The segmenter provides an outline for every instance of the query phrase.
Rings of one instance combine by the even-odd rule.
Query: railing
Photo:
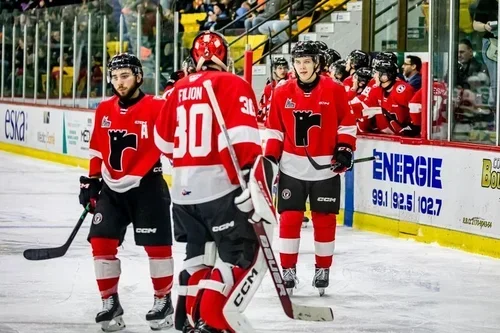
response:
[[[344,7],[347,3],[352,0],[344,0],[343,2],[335,7],[333,7],[323,13],[313,20],[307,25],[296,32],[295,34],[291,35],[289,39],[291,40],[310,28],[312,26],[320,21],[325,17],[338,10]],[[274,45],[266,52],[259,58],[253,61],[253,64],[257,64],[264,58],[270,55],[275,51],[281,48],[286,42],[282,42]],[[316,6],[305,13],[298,18],[293,20],[293,24],[303,18],[309,16],[317,9],[322,7],[328,0],[324,1],[320,1]],[[279,34],[289,28],[289,25],[279,31],[273,36],[275,36]],[[264,44],[263,42],[255,47],[256,48]]]
[[[374,36],[385,30],[388,27],[394,23],[398,21],[399,17],[397,16],[396,16],[385,24],[379,28],[375,30],[374,35]],[[420,0],[415,4],[410,7],[409,6],[408,13],[409,13],[418,8],[424,1],[425,0]],[[392,8],[394,4],[390,5],[392,6],[389,6],[379,13],[378,12],[375,18],[376,18],[388,11]]]
[[[142,88],[146,93],[160,94],[168,77],[167,69],[172,68],[172,62],[164,61],[163,45],[175,42],[168,36],[169,28],[165,28],[166,20],[160,6],[129,11],[123,8],[121,13],[114,15],[105,13],[107,0],[88,1],[86,6],[79,5],[52,7],[23,13],[15,12],[0,16],[1,40],[0,99],[18,102],[90,108],[94,108],[102,99],[112,94],[106,81],[107,63],[110,56],[126,51],[137,53],[143,63],[144,81]],[[22,26],[18,21],[24,21]]]

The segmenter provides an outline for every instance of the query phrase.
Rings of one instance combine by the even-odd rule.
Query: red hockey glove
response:
[[[81,176],[80,179],[80,188],[79,201],[82,206],[86,207],[89,203],[90,205],[89,213],[94,213],[94,212],[99,195],[99,193],[102,187],[102,182],[100,179]]]
[[[332,166],[331,168],[333,172],[338,173],[342,173],[347,171],[351,169],[353,165],[353,154],[352,150],[349,146],[345,145],[340,145],[336,147],[334,155],[332,161]]]

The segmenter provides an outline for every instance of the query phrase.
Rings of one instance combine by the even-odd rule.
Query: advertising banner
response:
[[[63,121],[63,111],[59,109],[55,109],[40,107],[29,107],[30,115],[29,146],[36,149],[48,151],[56,153],[62,153],[63,139],[62,131]]]
[[[83,158],[89,158],[89,143],[93,127],[94,113],[89,112],[71,111],[64,111],[64,117],[63,130],[64,138],[63,153],[71,156]]]
[[[27,146],[29,145],[29,137],[28,133],[30,128],[29,123],[28,107],[16,105],[0,104],[0,113],[3,119],[3,128],[0,135],[0,141],[13,144]]]
[[[412,222],[492,237],[500,238],[499,204],[500,198],[499,184],[500,168],[500,159],[493,156],[499,156],[492,152],[446,147],[406,145],[395,142],[359,139],[357,152],[360,156],[371,155],[379,158],[372,162],[372,168],[355,168],[355,211],[403,221]]]

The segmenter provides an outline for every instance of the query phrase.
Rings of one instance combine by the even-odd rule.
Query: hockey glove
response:
[[[90,205],[89,213],[94,213],[94,212],[99,195],[99,193],[102,187],[102,181],[97,178],[92,178],[81,176],[80,179],[80,188],[79,201],[82,206],[86,207],[89,203]]]
[[[332,161],[331,170],[336,173],[342,173],[347,171],[351,169],[353,165],[353,153],[352,149],[348,146],[344,145],[340,145],[336,147]]]
[[[413,124],[409,124],[400,131],[400,134],[405,137],[416,137],[420,135],[420,133],[421,127]]]

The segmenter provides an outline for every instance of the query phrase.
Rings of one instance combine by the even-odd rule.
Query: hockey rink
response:
[[[379,332],[500,333],[500,260],[440,247],[339,227],[337,235],[335,261],[326,295],[321,299],[311,285],[314,269],[312,228],[304,229],[299,262],[297,269],[300,283],[293,297],[294,302],[306,304],[324,304],[333,307],[336,321],[328,323],[299,322],[288,319],[283,312],[270,278],[266,277],[259,291],[246,311],[257,332],[342,332],[346,333]],[[24,259],[21,253],[27,248],[63,245],[83,210],[78,202],[79,176],[85,174],[84,170],[0,152],[0,333],[62,333],[99,332],[101,328],[94,323],[95,314],[101,309],[101,303],[95,280],[90,247],[86,240],[90,219],[90,215],[66,255],[61,258],[33,263]],[[143,316],[152,307],[153,298],[147,257],[143,249],[134,245],[131,231],[118,253],[123,265],[119,291],[127,327],[123,332],[135,333],[151,331]],[[183,244],[174,244],[174,253],[177,273],[181,266],[183,255]]]

